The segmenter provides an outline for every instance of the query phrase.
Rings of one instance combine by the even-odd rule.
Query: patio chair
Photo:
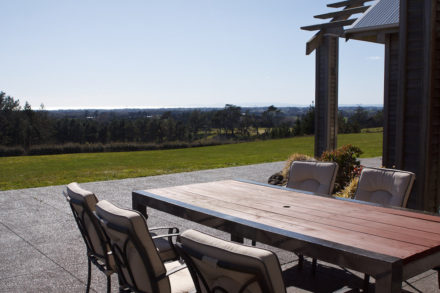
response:
[[[326,195],[331,195],[333,190],[338,168],[338,164],[334,162],[299,161],[293,161],[290,168],[288,178],[287,187]],[[298,268],[301,269],[304,261],[304,257],[302,254],[298,254]],[[312,271],[314,275],[316,271],[317,260],[313,258],[312,263]]]
[[[411,172],[399,170],[382,168],[372,168],[368,167],[363,169],[359,179],[358,185],[355,194],[354,198],[358,200],[381,204],[387,206],[406,207],[407,203],[415,178],[415,174]],[[369,275],[365,275],[364,280],[364,290],[368,290],[369,282]]]
[[[118,208],[106,200],[97,203],[96,208],[96,216],[100,221],[104,231],[109,240],[115,260],[121,287],[124,292],[190,292],[194,291],[194,284],[187,268],[178,261],[164,263],[160,257],[152,237],[148,229],[146,221],[142,214],[136,211]],[[176,236],[176,234],[164,236]]]
[[[107,291],[110,292],[111,284],[111,279],[110,275],[116,271],[114,266],[115,264],[114,259],[110,251],[110,246],[103,232],[101,225],[93,214],[98,200],[94,193],[81,188],[76,182],[67,185],[67,193],[64,194],[71,207],[74,217],[86,245],[88,261],[88,267],[87,292],[89,292],[91,283],[91,262],[101,271],[107,276]],[[163,238],[158,238],[154,240],[159,253],[163,261],[169,261],[179,259],[172,242],[172,238],[170,237],[166,240]],[[159,227],[150,229],[156,231],[166,229],[168,234],[173,233],[179,233],[178,229],[174,227],[170,228]],[[157,235],[152,232],[155,237]]]
[[[392,169],[378,168],[364,168],[360,176],[356,192],[354,198],[358,200],[376,203],[389,206],[406,207],[407,203],[415,178],[415,174],[411,172]]]
[[[91,283],[91,265],[92,263],[101,271],[106,275],[107,281],[107,292],[110,292],[111,288],[111,274],[116,273],[114,259],[110,251],[110,247],[105,236],[100,224],[94,215],[95,206],[98,201],[96,197],[93,193],[83,189],[76,183],[70,183],[67,187],[67,193],[64,194],[72,210],[73,215],[83,238],[87,249],[88,267],[88,272],[86,292],[89,292]]]
[[[187,230],[180,235],[176,244],[181,255],[187,264],[193,278],[197,291],[210,293],[219,292],[225,292],[236,293],[240,292],[247,293],[253,292],[258,293],[286,293],[279,261],[276,255],[270,251],[225,241],[194,230]]]
[[[298,161],[293,161],[290,168],[288,178],[287,187],[290,188],[297,189],[320,194],[331,195],[334,185],[338,169],[337,163],[331,162]]]

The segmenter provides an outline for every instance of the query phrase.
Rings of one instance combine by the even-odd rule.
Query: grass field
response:
[[[73,181],[86,182],[148,176],[199,170],[286,160],[294,152],[313,155],[314,142],[313,137],[298,137],[291,138],[206,147],[169,150],[108,153],[93,153],[39,156],[0,157],[0,190],[16,189],[65,184]],[[361,157],[371,157],[382,156],[382,133],[362,133],[360,134],[344,134],[338,136],[338,145],[352,144],[361,148],[364,153]]]

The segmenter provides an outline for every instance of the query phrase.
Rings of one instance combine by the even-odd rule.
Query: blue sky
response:
[[[47,109],[74,108],[111,108],[221,106],[230,103],[243,106],[292,105],[310,105],[314,99],[315,83],[315,55],[305,56],[305,44],[315,33],[300,30],[301,26],[319,23],[312,15],[334,11],[325,4],[337,1],[295,0],[155,0],[106,1],[60,0],[0,1],[0,33],[2,44],[0,48],[0,90],[37,108],[43,103]],[[339,104],[383,104],[383,45],[340,39]]]

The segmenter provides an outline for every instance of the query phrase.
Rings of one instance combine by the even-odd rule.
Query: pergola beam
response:
[[[353,24],[356,20],[357,19],[346,19],[348,20],[335,21],[327,23],[318,24],[307,26],[301,27],[302,30],[305,30],[312,31],[324,29],[331,28],[341,27]]]
[[[373,0],[346,0],[348,1],[344,1],[328,4],[327,3],[327,7],[333,8],[348,7],[362,6],[365,2],[371,1]]]
[[[370,6],[359,6],[361,7],[351,8],[335,12],[327,13],[314,16],[314,18],[322,19],[326,19],[340,17],[342,16],[345,17],[349,18],[348,17],[354,14],[361,13],[365,12]]]

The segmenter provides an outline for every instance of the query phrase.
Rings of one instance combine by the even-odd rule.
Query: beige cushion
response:
[[[280,265],[277,257],[274,253],[270,251],[238,244],[216,238],[194,230],[187,230],[181,234],[180,239],[183,249],[187,248],[194,250],[203,255],[202,261],[196,258],[192,258],[195,264],[202,273],[211,288],[219,285],[229,292],[235,292],[255,275],[245,272],[239,272],[218,267],[217,265],[218,261],[222,261],[258,270],[264,277],[265,281],[273,287],[274,292],[286,292],[282,277]],[[248,293],[253,292],[263,292],[257,282],[253,282],[244,292]],[[237,271],[240,268],[236,267]]]
[[[401,207],[406,207],[407,201],[415,178],[415,174],[411,172],[381,168],[363,168],[355,195],[355,199],[365,201],[377,203],[385,205]]]
[[[67,195],[71,198],[79,201],[81,205],[76,204],[72,202],[73,207],[81,219],[84,209],[88,209],[92,213],[95,209],[96,204],[98,201],[95,195],[91,192],[83,189],[75,182],[67,185]],[[86,213],[84,213],[83,225],[84,225],[86,229],[92,244],[95,256],[99,256],[103,257],[109,250],[108,246],[106,251],[102,248],[104,247],[98,235],[102,231],[98,232],[95,227],[99,229],[100,225],[97,221],[95,217],[91,217]],[[110,256],[109,262],[111,267],[114,267],[114,259]]]
[[[105,231],[110,238],[112,243],[123,248],[128,238],[127,251],[126,255],[138,289],[142,291],[151,292],[151,281],[147,272],[148,264],[143,262],[141,255],[145,255],[149,263],[152,267],[154,275],[158,277],[166,273],[166,269],[160,258],[150,234],[144,217],[139,212],[131,210],[123,209],[117,207],[107,201],[103,200],[96,204],[96,212],[99,217],[109,223],[127,229],[131,235],[113,229],[107,225],[104,225]],[[167,276],[158,282],[159,292],[173,292],[171,288],[177,289],[176,285],[170,286],[170,281]],[[128,277],[128,271],[122,267],[123,274]],[[182,273],[175,278],[179,281],[182,277]],[[132,286],[135,284],[130,283],[130,279],[126,277],[126,281]],[[140,244],[140,248],[135,246],[136,240]],[[118,254],[115,250],[113,253]]]
[[[299,161],[294,161],[291,165],[287,186],[287,187],[311,192],[330,195],[332,192],[338,168],[337,163],[331,162],[321,162]]]
[[[174,293],[185,293],[190,292],[194,290],[194,284],[190,273],[188,269],[186,268],[181,270],[180,270],[170,275],[169,274],[169,278],[171,286],[171,292]],[[168,262],[164,264],[167,271],[168,272],[174,268],[183,265],[178,261],[174,261],[172,262]]]

